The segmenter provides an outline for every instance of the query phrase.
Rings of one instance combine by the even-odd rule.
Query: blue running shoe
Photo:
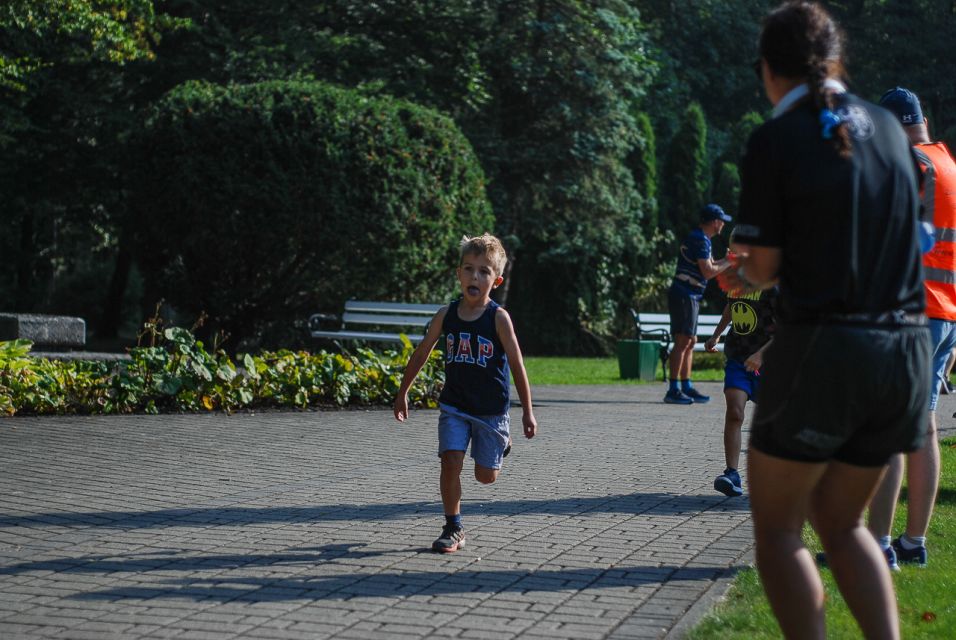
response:
[[[909,564],[915,564],[921,568],[925,568],[927,564],[928,556],[927,550],[925,546],[920,546],[914,549],[908,549],[903,546],[901,540],[901,536],[892,541],[891,547],[900,563]]]
[[[664,402],[668,404],[672,404],[689,405],[694,403],[693,399],[679,390],[669,390],[664,397]]]
[[[703,395],[695,388],[692,387],[682,392],[695,403],[699,403],[701,404],[709,402],[711,396]]]
[[[897,561],[897,555],[892,545],[891,547],[882,550],[887,561],[888,568],[892,572],[897,572],[901,570]],[[820,551],[815,557],[817,565],[821,567],[828,567],[826,554]]]
[[[729,497],[738,497],[743,495],[742,483],[738,471],[735,469],[727,468],[723,473],[715,479],[713,486],[719,492]]]

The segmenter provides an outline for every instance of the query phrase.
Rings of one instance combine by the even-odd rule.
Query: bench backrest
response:
[[[389,326],[426,327],[434,315],[443,305],[439,304],[421,304],[363,301],[351,300],[346,302],[342,319],[343,325],[374,325]]]
[[[663,343],[666,335],[668,344],[672,341],[673,337],[670,333],[670,315],[666,313],[634,313],[634,318],[642,333],[651,332],[644,339],[654,339],[660,336]],[[705,314],[698,315],[697,334],[698,341],[694,350],[703,351],[703,343],[712,336],[714,331],[721,319],[721,315]],[[722,350],[723,345],[719,344],[717,349]]]
[[[642,330],[646,331],[650,330],[663,329],[670,331],[670,318],[669,314],[657,313],[639,313],[636,318]],[[698,326],[697,335],[710,337],[721,319],[721,315],[702,314],[698,316]]]

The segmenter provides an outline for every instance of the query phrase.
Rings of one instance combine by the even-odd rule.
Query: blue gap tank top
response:
[[[449,306],[442,323],[445,357],[445,383],[439,401],[475,416],[502,415],[510,409],[509,389],[510,373],[506,354],[498,337],[495,321],[498,304],[492,300],[480,317],[473,321],[462,320],[458,315],[459,300],[455,300]]]

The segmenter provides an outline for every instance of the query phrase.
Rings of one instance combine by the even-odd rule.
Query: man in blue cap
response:
[[[924,210],[923,219],[933,222],[936,237],[923,246],[923,263],[926,310],[934,348],[932,385],[930,392],[928,427],[923,447],[906,455],[906,471],[908,482],[906,533],[892,540],[891,528],[903,473],[903,454],[892,457],[887,472],[871,502],[868,526],[890,559],[894,555],[899,563],[927,564],[926,536],[938,488],[940,469],[940,455],[937,433],[936,409],[941,386],[949,381],[944,379],[948,358],[956,343],[956,163],[944,142],[932,142],[918,97],[911,91],[897,86],[883,95],[879,104],[896,115],[909,139],[923,175],[921,199]]]
[[[698,227],[689,233],[680,246],[675,276],[668,294],[668,302],[674,346],[669,359],[670,378],[669,389],[664,398],[664,403],[685,405],[708,402],[710,398],[693,387],[690,380],[694,347],[696,340],[699,305],[708,281],[730,266],[727,258],[717,261],[713,261],[711,238],[721,232],[725,223],[732,220],[719,205],[710,203],[702,208]]]

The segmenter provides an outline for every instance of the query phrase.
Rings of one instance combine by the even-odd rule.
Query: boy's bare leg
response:
[[[445,515],[455,515],[460,513],[461,497],[461,483],[460,476],[462,469],[465,452],[450,450],[442,453],[441,462],[440,491]]]
[[[489,468],[476,464],[474,471],[475,477],[477,481],[483,484],[491,484],[495,482],[498,476],[500,470]]]
[[[748,397],[745,391],[735,388],[728,388],[724,391],[726,403],[725,423],[723,436],[726,466],[733,469],[738,469],[741,446],[741,428],[744,420],[745,408]]]

